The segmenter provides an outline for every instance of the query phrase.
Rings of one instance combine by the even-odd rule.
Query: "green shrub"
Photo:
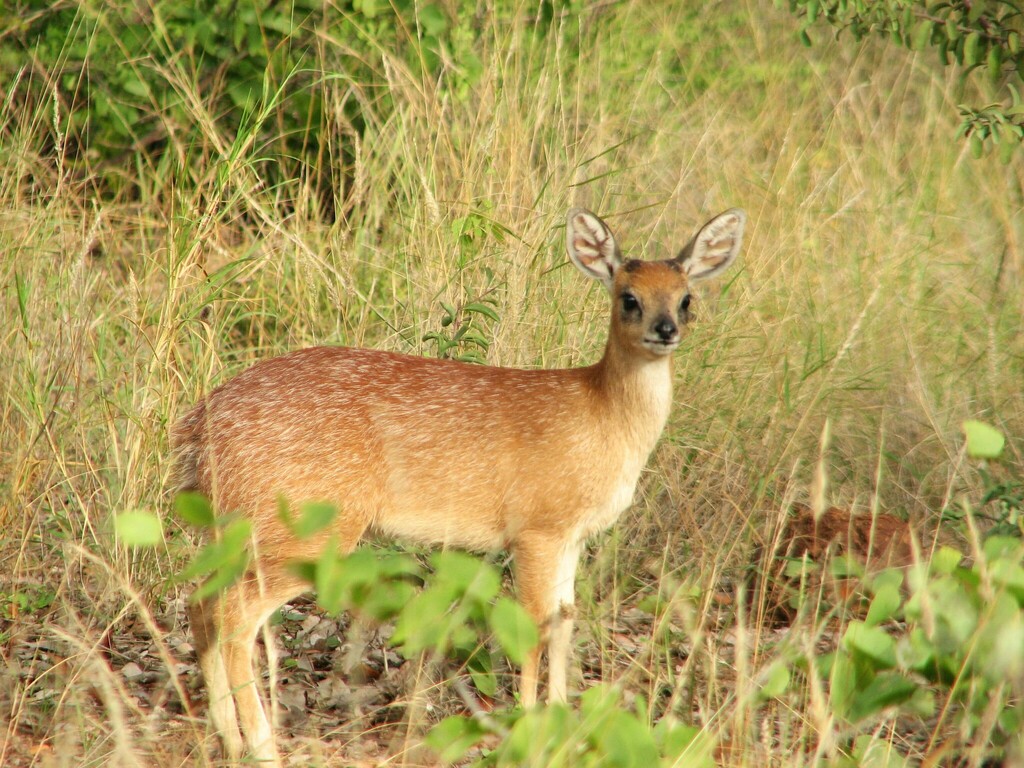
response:
[[[820,18],[840,31],[847,30],[858,39],[870,34],[887,36],[895,43],[912,50],[935,49],[942,65],[957,64],[966,76],[976,70],[986,73],[989,80],[1001,89],[1002,102],[979,107],[958,105],[962,120],[959,136],[968,138],[975,157],[982,155],[986,143],[997,147],[1002,161],[1008,164],[1024,140],[1024,106],[1019,89],[1024,75],[1024,16],[1018,3],[1001,0],[958,0],[937,3],[924,0],[890,0],[886,2],[871,0],[788,0],[789,9],[805,21],[800,35],[807,46],[812,42],[807,30]]]
[[[399,0],[387,3],[361,0],[325,4],[317,0],[207,0],[192,4],[163,0],[142,4],[118,0],[109,3],[53,4],[39,0],[16,0],[0,10],[0,81],[11,83],[7,97],[14,110],[31,109],[42,115],[54,107],[63,117],[54,119],[39,150],[44,155],[58,145],[67,166],[81,174],[102,170],[108,187],[116,188],[134,162],[155,163],[169,153],[194,178],[204,174],[210,160],[221,160],[238,135],[245,135],[254,147],[262,179],[270,184],[286,179],[309,178],[329,189],[330,152],[342,174],[351,158],[347,149],[329,146],[331,137],[349,131],[361,135],[370,119],[386,116],[390,97],[381,57],[396,56],[414,73],[436,75],[446,68],[446,85],[463,90],[482,72],[467,28],[474,16],[467,1],[456,26],[439,4]],[[325,94],[335,81],[358,93],[325,113]]]

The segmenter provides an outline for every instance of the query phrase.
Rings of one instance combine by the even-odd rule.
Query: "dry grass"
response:
[[[1024,218],[1021,214],[1024,165],[972,160],[953,138],[958,85],[925,58],[875,44],[799,48],[792,21],[768,3],[699,6],[633,1],[565,19],[566,34],[534,39],[524,22],[494,21],[477,49],[485,72],[464,97],[421,79],[385,50],[376,63],[387,80],[392,109],[386,112],[356,84],[334,80],[328,100],[363,99],[372,118],[362,136],[330,117],[322,139],[335,157],[349,151],[356,164],[344,180],[345,217],[325,223],[307,183],[265,188],[250,144],[195,108],[207,145],[223,150],[220,172],[186,183],[165,167],[141,167],[138,199],[99,199],[89,183],[70,174],[56,136],[68,118],[51,102],[30,114],[2,113],[0,259],[4,328],[0,338],[0,525],[0,636],[8,674],[0,678],[0,708],[8,716],[0,758],[4,765],[202,765],[203,723],[185,716],[179,685],[193,685],[179,585],[170,580],[194,549],[169,513],[167,427],[199,394],[256,359],[309,344],[342,343],[433,354],[422,335],[440,328],[441,300],[459,306],[485,295],[496,299],[501,322],[488,328],[491,364],[552,367],[593,361],[602,346],[607,299],[566,268],[559,226],[568,206],[584,205],[606,216],[632,254],[661,258],[679,247],[702,220],[738,204],[751,215],[739,275],[701,296],[697,322],[677,360],[677,408],[635,506],[583,571],[580,655],[587,679],[615,681],[722,737],[724,765],[812,765],[837,744],[826,692],[815,682],[770,708],[754,706],[759,673],[773,659],[827,642],[826,630],[813,623],[781,641],[712,597],[745,573],[753,547],[770,540],[789,501],[818,493],[830,503],[906,516],[927,542],[944,507],[979,496],[979,481],[962,450],[962,419],[986,418],[1014,439],[1024,435]],[[156,552],[134,552],[115,544],[109,515],[135,507],[167,513],[168,544]],[[145,655],[163,669],[144,697],[124,674],[117,636],[145,638]],[[659,586],[675,607],[662,620],[636,615],[637,603]],[[309,739],[299,752],[327,765],[346,749]],[[460,239],[453,223],[474,213],[482,229],[473,240]],[[323,66],[337,69],[344,44],[325,41]],[[1020,442],[1011,442],[1006,471],[1021,477]],[[901,741],[889,722],[878,738]]]

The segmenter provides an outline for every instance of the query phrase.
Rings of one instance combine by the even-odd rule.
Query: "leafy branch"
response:
[[[1024,107],[1018,87],[1024,70],[1024,11],[1016,0],[952,0],[948,2],[930,2],[917,0],[788,0],[789,9],[803,20],[801,39],[805,45],[812,45],[808,29],[820,19],[841,31],[847,31],[859,40],[871,34],[889,37],[892,41],[911,50],[935,49],[943,66],[955,63],[966,76],[982,70],[1001,95],[1000,101],[982,107],[959,105],[961,124],[956,136],[970,140],[972,153],[977,157],[989,146],[996,148],[1002,161],[1007,164],[1024,142]]]

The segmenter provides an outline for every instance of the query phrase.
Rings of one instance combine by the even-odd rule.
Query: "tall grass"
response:
[[[260,358],[314,343],[361,345],[431,355],[425,333],[442,330],[443,305],[493,299],[501,321],[485,326],[490,364],[534,367],[586,364],[600,356],[608,299],[565,266],[560,225],[568,206],[588,206],[609,220],[630,255],[661,259],[674,253],[705,218],[735,204],[751,213],[740,272],[724,285],[703,290],[693,327],[678,358],[676,410],[632,509],[582,570],[580,652],[588,673],[656,699],[736,746],[722,758],[729,765],[810,764],[827,750],[833,729],[825,693],[813,683],[786,708],[756,715],[751,703],[760,667],[776,653],[753,627],[712,603],[713,593],[745,574],[754,544],[770,541],[789,500],[809,498],[820,459],[830,502],[909,517],[928,545],[942,509],[980,495],[980,482],[961,447],[961,420],[990,420],[1011,436],[1009,470],[1021,476],[1024,286],[1023,165],[972,159],[954,137],[959,83],[926,56],[848,40],[800,49],[794,21],[768,3],[666,4],[629,0],[555,18],[545,33],[531,22],[535,7],[485,15],[474,51],[484,65],[476,83],[461,82],[457,49],[439,79],[426,78],[383,46],[369,63],[387,82],[386,96],[346,77],[347,40],[323,39],[317,62],[326,81],[323,172],[335,180],[337,217],[328,218],[312,178],[266,185],[254,136],[203,111],[203,95],[185,73],[168,71],[169,82],[193,108],[200,135],[177,136],[160,163],[140,157],[129,170],[134,195],[100,199],[90,175],[71,174],[64,150],[61,100],[0,112],[0,270],[4,323],[0,341],[1,641],[9,674],[0,677],[0,701],[7,720],[0,760],[4,765],[201,765],[203,725],[184,711],[173,659],[188,660],[180,585],[170,580],[193,549],[169,513],[167,428],[201,393]],[[140,700],[122,676],[117,636],[148,633],[164,676],[149,700]],[[167,547],[143,554],[116,545],[109,516],[134,507],[166,513]],[[662,643],[664,626],[629,623],[637,600],[658,589],[676,601],[688,648]],[[345,121],[343,104],[358,99],[367,119],[362,134]],[[202,147],[210,162],[198,178],[177,161]]]

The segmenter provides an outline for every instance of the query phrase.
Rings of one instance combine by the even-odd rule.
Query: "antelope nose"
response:
[[[669,341],[675,338],[677,332],[677,328],[676,324],[667,318],[663,318],[655,325],[654,330],[662,341]]]

